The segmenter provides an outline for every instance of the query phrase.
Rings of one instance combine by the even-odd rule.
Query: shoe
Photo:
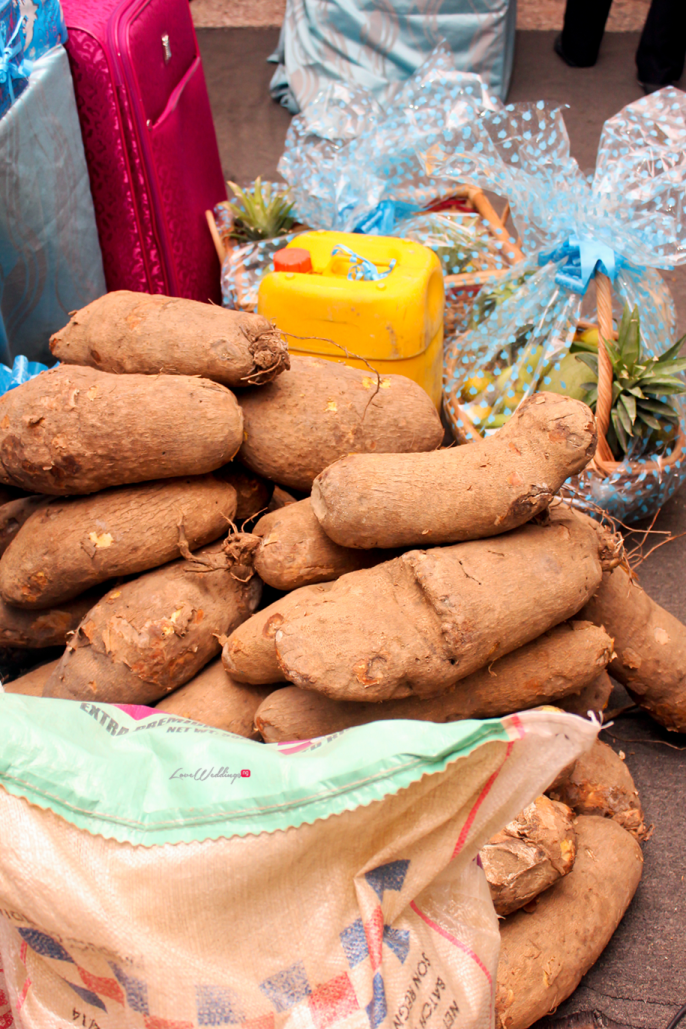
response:
[[[578,64],[566,55],[563,49],[562,40],[562,33],[559,33],[554,41],[554,50],[558,55],[569,67],[574,68],[590,67],[591,65]]]

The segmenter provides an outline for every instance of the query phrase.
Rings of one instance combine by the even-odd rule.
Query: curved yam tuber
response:
[[[112,375],[89,368],[63,365],[44,372],[0,397],[0,480],[37,492],[55,495],[92,493],[108,486],[210,472],[232,459],[242,440],[242,413],[231,391],[206,379],[169,375]]]
[[[0,555],[4,554],[7,549],[27,520],[40,508],[50,502],[46,497],[39,495],[34,495],[10,501],[0,506]]]
[[[462,679],[451,693],[431,699],[409,698],[377,704],[336,701],[319,693],[288,687],[269,696],[261,705],[256,715],[256,724],[266,742],[316,738],[353,726],[383,719],[407,719],[446,722],[470,718],[488,718],[550,703],[559,703],[559,698],[595,678],[612,654],[612,641],[605,632],[587,622],[571,622],[556,626],[532,642]]]
[[[518,911],[501,924],[501,948],[496,991],[496,1029],[526,1029],[555,1009],[568,997],[605,948],[627,909],[641,878],[643,860],[640,846],[633,837],[613,821],[591,816],[581,816],[576,820],[577,854],[573,869],[538,898],[533,912]]]
[[[318,358],[292,357],[290,371],[262,389],[252,389],[239,394],[244,416],[245,432],[239,458],[252,470],[288,488],[308,492],[314,479],[327,465],[352,452],[414,452],[432,450],[442,442],[444,432],[434,406],[426,391],[409,379],[400,375],[383,376],[377,393],[377,379],[374,374]]]
[[[313,595],[318,596],[329,588],[331,584],[320,584],[315,586],[305,587],[291,593],[259,611],[232,632],[223,645],[222,658],[226,670],[230,676],[238,681],[256,685],[284,682],[285,678],[277,660],[275,641],[275,636],[290,608],[306,602]]]
[[[45,610],[29,610],[12,607],[0,600],[0,646],[23,649],[29,649],[56,646],[64,646],[70,633],[74,632],[85,615],[98,601],[102,595],[102,590],[92,590],[72,600]]]
[[[137,486],[110,489],[92,496],[53,500],[30,517],[0,561],[0,594],[7,603],[25,607],[46,607],[78,595],[90,586],[108,579],[140,572],[163,565],[179,556],[179,542],[182,538],[193,549],[210,543],[225,533],[235,513],[236,495],[232,486],[209,475],[179,479],[162,480]]]
[[[216,545],[195,552],[193,561],[179,560],[109,591],[79,625],[60,662],[45,687],[44,696],[100,702],[146,704],[176,689],[194,677],[221,648],[217,637],[230,632],[251,614],[259,601],[261,585],[256,577],[245,585],[232,576],[225,556]]]
[[[59,658],[35,668],[16,679],[2,684],[4,692],[20,694],[30,696],[42,696],[45,684],[59,662]]]
[[[554,702],[564,711],[582,716],[586,716],[590,710],[598,717],[606,710],[613,687],[612,681],[607,672],[603,671],[598,677],[578,692],[572,693],[561,698]]]
[[[604,574],[602,584],[585,609],[583,616],[604,627],[614,639],[616,656],[608,668],[612,676],[622,683],[636,702],[669,730],[686,732],[686,626],[651,599],[621,566]]]
[[[645,839],[648,834],[639,795],[630,772],[620,757],[605,743],[598,740],[588,752],[582,755],[562,779],[557,781],[548,792],[556,799],[568,804],[577,814],[596,815],[613,819],[639,840]]]
[[[326,595],[313,595],[296,610],[289,610],[276,634],[277,659],[287,679],[302,688],[316,690],[339,700],[383,701],[414,695],[425,698],[445,694],[463,677],[540,636],[546,630],[573,616],[596,590],[602,576],[597,532],[571,511],[561,506],[552,511],[548,524],[528,524],[496,540],[481,540],[425,551],[413,551],[370,569],[348,573],[332,583]]]
[[[270,686],[250,687],[232,680],[225,670],[220,659],[216,659],[189,682],[164,698],[155,705],[158,710],[181,717],[187,718],[206,725],[248,738],[257,740],[261,738],[254,726],[254,715],[261,702],[275,687]]]
[[[348,572],[386,560],[388,556],[377,551],[368,552],[339,547],[325,534],[314,515],[309,498],[286,506],[262,517],[251,531],[263,539],[255,554],[253,567],[263,581],[276,589],[287,591],[303,586],[332,580]]]
[[[51,352],[62,362],[93,367],[106,372],[125,373],[199,375],[231,387],[267,382],[289,367],[288,346],[279,332],[262,316],[230,310],[192,300],[122,290],[108,293],[73,314],[68,324],[50,338]]]
[[[325,532],[339,545],[358,548],[424,546],[491,537],[522,525],[548,506],[565,479],[583,469],[594,454],[597,439],[594,416],[584,403],[566,396],[540,392],[522,403],[504,427],[484,440],[427,454],[352,454],[336,462],[319,474],[312,487],[312,507]]]
[[[237,498],[235,520],[239,525],[247,519],[250,519],[262,512],[266,511],[274,490],[273,484],[250,471],[237,461],[233,461],[214,472],[215,477],[231,485],[236,492]]]
[[[573,825],[573,814],[570,807],[541,795],[490,840],[481,850],[479,855],[489,884],[496,912],[501,916],[508,915],[524,906],[572,870],[576,855],[576,835]]]

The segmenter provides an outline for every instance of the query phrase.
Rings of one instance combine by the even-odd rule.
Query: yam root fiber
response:
[[[596,815],[613,819],[639,840],[645,839],[648,833],[639,796],[632,777],[626,765],[610,746],[598,739],[589,751],[582,755],[563,778],[549,792],[556,799],[568,804],[577,814]]]
[[[556,705],[569,713],[586,716],[590,710],[598,717],[606,710],[613,687],[612,681],[607,672],[603,670],[598,677],[578,692],[568,694],[555,701]]]
[[[108,592],[81,623],[70,641],[60,662],[45,687],[44,696],[100,702],[148,704],[173,691],[194,677],[220,651],[219,636],[230,632],[253,612],[259,601],[261,586],[256,576],[246,585],[233,577],[222,552],[216,544],[196,552],[192,561],[180,560],[145,574]]]
[[[0,594],[7,603],[24,607],[47,607],[79,595],[90,586],[108,579],[137,573],[163,565],[179,557],[179,539],[185,540],[192,549],[203,546],[226,534],[236,509],[236,493],[232,486],[209,474],[108,489],[92,496],[54,499],[30,517],[0,560]]]
[[[641,849],[636,840],[614,821],[593,816],[581,816],[576,820],[577,852],[573,869],[539,897],[533,911],[519,911],[505,919],[500,928],[501,948],[496,990],[496,1029],[526,1029],[559,1006],[573,991],[607,945],[627,909],[641,878],[643,861]]]
[[[324,595],[311,594],[306,604],[290,610],[275,635],[278,662],[286,678],[295,685],[342,700],[383,701],[409,696],[430,697],[448,693],[460,679],[536,638],[553,626],[573,616],[596,590],[603,575],[596,531],[565,507],[553,510],[546,524],[529,524],[496,539],[479,540],[425,551],[412,551],[375,567],[352,572],[335,581]]]
[[[102,595],[102,590],[92,590],[74,599],[44,610],[30,610],[13,607],[0,600],[0,647],[30,649],[65,645],[68,635],[76,630],[79,624],[88,611],[95,605]]]
[[[375,564],[388,558],[383,552],[354,550],[337,546],[323,531],[312,510],[310,498],[288,505],[263,516],[251,531],[262,540],[254,555],[254,568],[264,582],[277,589],[287,591],[306,585],[333,580],[345,573]]]
[[[409,698],[376,704],[337,701],[319,693],[290,686],[270,695],[260,706],[256,715],[256,724],[266,742],[314,738],[380,719],[406,719],[445,722],[469,718],[489,718],[545,704],[560,703],[560,697],[595,679],[599,670],[608,662],[612,653],[612,641],[604,631],[585,621],[559,624],[533,641],[462,679],[450,693],[431,699]]]
[[[288,488],[308,492],[314,479],[327,465],[352,452],[417,452],[435,449],[442,441],[444,432],[432,401],[424,390],[410,379],[400,375],[382,376],[378,390],[376,374],[316,358],[292,357],[290,371],[265,387],[242,392],[239,397],[244,416],[244,439],[239,458],[252,470]]]
[[[110,486],[210,472],[231,460],[242,440],[242,413],[233,395],[227,388],[205,379],[171,375],[114,375],[83,367],[61,365],[43,373],[0,397],[0,481],[36,492],[55,495],[91,493]]]
[[[584,403],[569,397],[541,392],[523,402],[502,429],[485,439],[467,445],[421,454],[383,454],[355,453],[332,464],[317,476],[312,489],[312,507],[325,532],[339,545],[358,548],[424,546],[491,537],[521,525],[547,507],[565,479],[584,468],[595,452],[597,439],[594,415]]]
[[[72,315],[68,324],[50,338],[51,352],[62,362],[93,367],[105,372],[123,373],[199,375],[231,387],[268,382],[290,366],[286,341],[268,320],[256,314],[239,312],[192,300],[125,291],[116,291],[106,294]]]
[[[610,674],[623,684],[634,700],[668,730],[686,732],[686,626],[649,597],[624,568],[618,567],[603,576],[602,584],[587,606],[584,616],[605,628],[615,641],[616,656],[609,667]]]
[[[274,490],[273,484],[250,471],[237,461],[233,461],[213,473],[216,477],[232,486],[236,492],[236,504],[235,521],[240,525],[246,520],[266,511]]]
[[[285,682],[285,676],[277,661],[275,641],[275,636],[289,610],[301,604],[306,604],[313,594],[319,596],[331,587],[331,582],[299,589],[267,606],[247,620],[244,629],[239,625],[223,643],[222,660],[229,675],[239,681],[256,685]]]
[[[481,849],[480,855],[497,914],[504,917],[523,907],[572,869],[576,855],[576,835],[573,825],[573,811],[566,805],[541,796],[525,808]]]
[[[60,658],[39,666],[26,673],[20,677],[7,683],[3,683],[4,692],[9,693],[13,693],[31,696],[42,696],[45,684],[59,662]]]
[[[10,544],[16,536],[20,529],[32,514],[49,502],[46,498],[40,495],[34,495],[10,501],[0,506],[0,555],[4,554]]]
[[[156,704],[157,709],[173,715],[194,720],[203,724],[248,738],[261,739],[254,726],[254,715],[260,704],[274,687],[268,686],[246,686],[230,678],[219,658],[212,662],[190,681],[164,698]]]

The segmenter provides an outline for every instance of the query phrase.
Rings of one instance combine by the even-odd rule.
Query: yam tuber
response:
[[[29,610],[12,607],[0,600],[0,646],[24,649],[30,649],[65,645],[68,635],[74,631],[88,611],[94,606],[102,595],[102,590],[92,590],[74,599],[45,610]]]
[[[570,807],[540,795],[489,841],[481,850],[479,854],[490,888],[497,915],[506,916],[523,907],[572,869],[576,855],[576,835],[573,825],[573,814]]]
[[[48,499],[40,495],[33,495],[10,501],[0,506],[0,556],[5,552],[25,522],[40,508],[49,503]]]
[[[50,349],[60,362],[93,367],[105,372],[124,373],[199,375],[231,387],[268,382],[290,366],[286,341],[267,319],[256,314],[239,312],[191,300],[121,290],[108,293],[73,314],[66,326],[51,337]]]
[[[59,658],[53,661],[40,665],[16,679],[2,684],[4,692],[33,696],[42,696],[45,684],[59,662]]]
[[[317,476],[312,488],[312,507],[325,532],[339,545],[358,548],[424,546],[491,537],[519,526],[547,507],[565,479],[583,469],[594,455],[597,437],[594,416],[586,405],[572,397],[540,392],[522,403],[503,428],[485,439],[463,446],[421,454],[354,453],[332,464]]]
[[[573,869],[539,897],[533,912],[518,911],[501,924],[501,948],[496,990],[496,1029],[526,1029],[561,1004],[571,993],[605,948],[627,909],[641,878],[643,860],[640,846],[633,837],[614,821],[592,816],[581,816],[576,820],[577,852]]]
[[[145,574],[108,592],[80,624],[45,688],[45,696],[101,702],[147,704],[178,688],[196,675],[221,649],[217,637],[230,632],[251,614],[259,601],[261,585],[256,577],[245,585],[233,577],[223,552],[215,544],[194,553],[193,560],[180,560]]]
[[[232,680],[225,670],[220,659],[216,659],[191,680],[158,702],[155,706],[159,710],[258,741],[260,737],[254,726],[254,715],[259,705],[274,688],[270,686],[250,687]]]
[[[204,475],[109,489],[92,496],[54,499],[31,516],[0,560],[0,594],[7,603],[24,607],[46,607],[78,595],[90,586],[108,579],[137,573],[163,565],[179,556],[179,540],[184,538],[193,549],[208,544],[224,534],[235,514],[236,494],[232,486],[210,475]]]
[[[373,374],[329,361],[306,357],[292,357],[290,372],[261,389],[255,388],[242,392],[239,399],[244,415],[244,439],[239,458],[252,470],[288,488],[309,492],[313,480],[327,465],[352,452],[414,452],[432,450],[443,440],[443,429],[431,399],[419,385],[401,375],[383,376],[377,391],[377,377]]]
[[[615,641],[616,656],[609,666],[609,671],[627,690],[635,701],[668,730],[686,732],[686,626],[650,598],[624,568],[618,567],[603,576],[602,584],[587,606],[583,615],[598,625],[603,625]]]
[[[568,804],[577,814],[596,815],[613,819],[639,840],[645,839],[648,834],[640,799],[631,774],[622,759],[605,743],[598,740],[548,792],[556,799]]]
[[[607,672],[603,671],[599,676],[578,692],[568,694],[555,701],[556,705],[569,713],[586,716],[590,710],[599,717],[606,708],[613,689],[613,683]]]
[[[297,609],[289,611],[275,635],[278,662],[286,678],[301,688],[316,690],[340,700],[382,701],[408,696],[431,697],[448,692],[459,680],[541,635],[546,630],[573,616],[596,590],[602,576],[598,532],[568,509],[560,506],[551,512],[548,524],[529,524],[501,537],[423,551],[412,551],[375,567],[348,573],[332,583],[326,595],[313,595]]]
[[[586,621],[560,624],[533,641],[462,679],[451,693],[431,699],[409,698],[376,704],[337,701],[316,692],[288,687],[270,695],[260,706],[256,715],[256,724],[266,742],[316,738],[353,726],[383,719],[409,719],[442,722],[471,718],[497,717],[512,712],[549,703],[560,703],[560,698],[595,678],[612,654],[612,640],[604,632]],[[242,628],[249,629],[247,621]]]
[[[231,391],[206,379],[169,375],[113,375],[88,368],[63,365],[44,372],[0,397],[0,480],[36,492],[55,495],[92,493],[108,486],[210,472],[232,459],[242,440],[242,413]]]
[[[235,520],[240,526],[246,519],[250,519],[267,509],[274,489],[273,485],[247,469],[237,461],[233,461],[212,473],[219,479],[231,485],[236,492],[237,498]]]
[[[263,516],[251,531],[262,539],[255,553],[253,566],[261,579],[270,586],[283,591],[289,591],[302,586],[332,580],[345,573],[377,563],[389,556],[377,551],[362,551],[339,547],[324,532],[313,514],[310,499],[308,498],[299,502],[287,505]]]

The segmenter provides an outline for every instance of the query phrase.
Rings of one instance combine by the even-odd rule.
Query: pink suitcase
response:
[[[221,302],[219,264],[204,213],[227,196],[206,86],[188,0],[61,0],[69,34],[67,43],[92,190],[108,290],[126,289]]]

